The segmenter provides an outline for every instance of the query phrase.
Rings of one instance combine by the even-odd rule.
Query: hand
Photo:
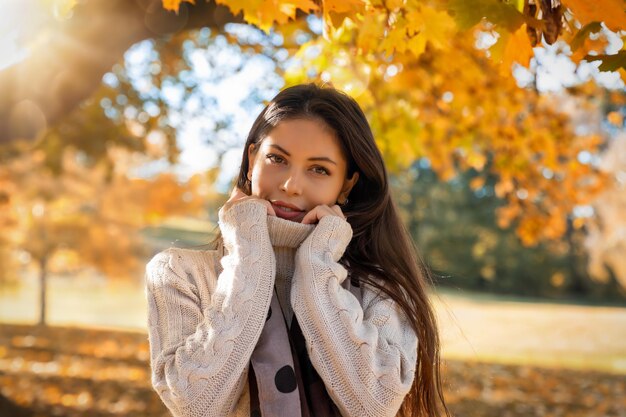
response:
[[[303,218],[301,222],[303,224],[311,224],[318,223],[320,219],[328,215],[337,216],[345,220],[345,217],[341,209],[338,205],[334,205],[330,207],[326,205],[319,205],[314,208],[306,214]]]
[[[267,214],[272,216],[276,216],[275,212],[269,201],[262,199],[256,196],[251,196],[246,194],[239,188],[235,187],[232,192],[228,200],[222,207],[220,211],[224,212],[230,209],[234,205],[239,203],[243,201],[247,201],[252,200],[257,201],[265,205],[267,210]]]

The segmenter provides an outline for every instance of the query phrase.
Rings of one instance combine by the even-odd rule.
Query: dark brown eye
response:
[[[284,158],[278,155],[274,154],[267,154],[266,157],[269,160],[273,163],[282,163],[285,161]]]
[[[330,174],[328,170],[326,168],[320,167],[315,167],[311,169],[315,172],[315,173],[323,175],[328,175]]]

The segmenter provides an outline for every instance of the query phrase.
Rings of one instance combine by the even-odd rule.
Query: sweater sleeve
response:
[[[275,260],[267,229],[266,208],[257,202],[247,201],[235,205],[220,215],[220,227],[228,254],[221,259],[222,271],[215,282],[216,267],[203,268],[213,271],[213,283],[209,273],[198,273],[202,259],[194,258],[188,249],[183,257],[180,249],[172,249],[159,254],[147,265],[146,282],[146,293],[148,300],[148,322],[153,386],[163,401],[175,417],[227,416],[232,412],[243,390],[250,358],[262,330],[271,299],[275,276]]]
[[[361,288],[363,296],[362,305],[352,293],[341,286],[347,275],[346,269],[338,263],[352,237],[352,229],[348,222],[336,216],[325,216],[319,222],[315,229],[297,250],[295,272],[291,298],[292,306],[306,340],[308,352],[312,363],[325,383],[328,391],[344,417],[383,416],[395,416],[413,383],[417,358],[417,337],[405,315],[396,303],[365,286]]]

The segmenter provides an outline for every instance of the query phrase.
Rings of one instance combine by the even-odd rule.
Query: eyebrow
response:
[[[337,163],[331,159],[327,157],[312,157],[307,159],[310,161],[324,161],[337,165]],[[291,156],[290,153],[280,146],[275,144],[270,144],[269,146],[277,149],[282,152],[288,156]]]

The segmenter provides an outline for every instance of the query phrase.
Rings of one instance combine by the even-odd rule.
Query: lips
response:
[[[300,221],[304,217],[305,211],[294,205],[281,201],[273,201],[271,203],[274,210],[276,214],[276,216],[287,220],[296,221]]]

